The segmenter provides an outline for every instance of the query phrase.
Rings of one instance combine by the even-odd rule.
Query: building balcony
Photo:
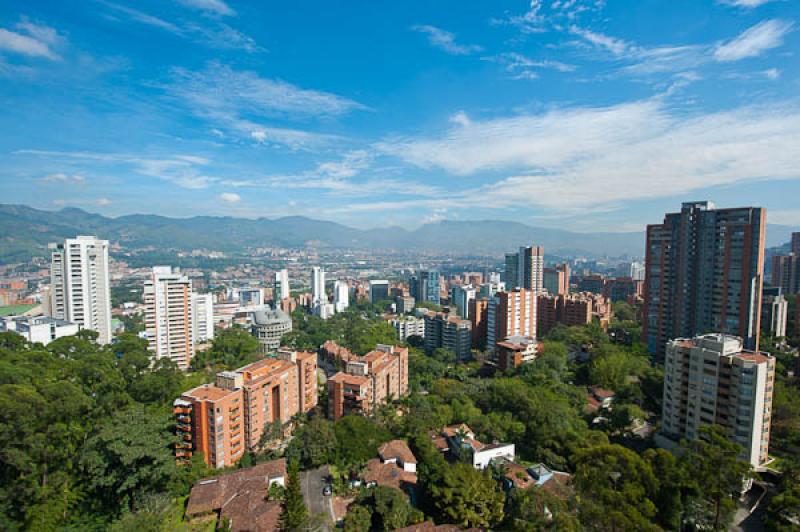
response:
[[[184,424],[178,424],[176,427],[177,430],[183,432],[191,432],[192,429],[190,425]]]
[[[174,407],[172,412],[176,415],[188,415],[192,413],[192,409],[189,407]]]

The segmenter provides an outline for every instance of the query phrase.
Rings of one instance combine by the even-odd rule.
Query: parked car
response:
[[[323,486],[323,496],[328,496],[332,495],[332,487],[330,484]]]

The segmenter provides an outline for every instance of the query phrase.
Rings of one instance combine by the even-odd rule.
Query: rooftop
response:
[[[378,453],[382,460],[396,459],[402,461],[403,463],[416,464],[417,460],[404,440],[392,440],[381,445],[378,450]]]
[[[230,395],[237,393],[236,390],[230,390],[218,387],[214,384],[206,384],[183,393],[181,397],[189,397],[198,400],[209,400],[213,401],[222,399]]]

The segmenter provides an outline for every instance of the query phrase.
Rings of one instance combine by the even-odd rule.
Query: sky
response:
[[[199,215],[256,217],[307,216],[364,228],[398,225],[411,228],[434,221],[499,219],[586,232],[641,230],[689,200],[711,200],[721,207],[766,206],[770,223],[800,225],[800,0],[444,0],[430,1],[338,0],[293,2],[265,0],[0,0],[0,203],[18,203],[51,210],[72,206],[111,216],[138,213],[183,217]]]

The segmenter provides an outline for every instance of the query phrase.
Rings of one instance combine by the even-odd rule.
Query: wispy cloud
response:
[[[82,185],[86,184],[86,179],[84,176],[77,174],[69,174],[58,172],[60,173],[51,173],[41,178],[40,181],[44,183],[52,183],[76,185]]]
[[[726,5],[742,8],[749,9],[755,8],[775,0],[717,0],[717,4]]]
[[[503,17],[497,17],[490,19],[490,23],[497,26],[511,26],[516,28],[524,34],[541,33],[546,31],[552,26],[558,26],[563,23],[572,23],[584,12],[598,11],[605,6],[605,0],[530,0],[526,11],[520,14],[507,15]]]
[[[61,198],[53,200],[53,204],[60,207],[71,206],[95,206],[104,207],[109,206],[113,203],[110,199],[102,197],[103,198],[91,199],[82,198],[78,199],[67,199]]]
[[[717,46],[714,52],[714,57],[717,61],[724,62],[737,61],[746,58],[759,56],[764,52],[782,45],[784,36],[794,27],[791,22],[775,19],[771,19],[757,24],[749,28],[735,38]]]
[[[237,203],[241,201],[241,197],[239,194],[231,192],[225,192],[219,195],[220,202],[228,203]]]
[[[102,0],[98,0],[104,5],[121,14],[125,15],[130,20],[166,31],[181,36],[185,34],[184,30],[178,26],[166,20],[132,8],[116,3]]]
[[[61,59],[54,49],[63,39],[56,30],[50,27],[33,23],[23,17],[21,22],[17,23],[14,31],[8,29],[0,28],[0,52],[5,51],[30,57],[54,60]]]
[[[539,76],[539,71],[544,69],[553,70],[560,72],[571,72],[577,69],[575,66],[558,61],[548,60],[535,60],[516,52],[509,52],[493,56],[482,57],[481,60],[494,62],[501,64],[513,79],[537,79]]]
[[[235,15],[236,13],[231,7],[222,0],[178,0],[178,2],[188,7],[202,11],[218,15],[229,16]]]
[[[473,44],[466,45],[457,43],[454,34],[445,30],[429,25],[416,25],[411,28],[412,30],[426,35],[430,44],[435,47],[451,55],[468,55],[482,51],[483,47]]]

